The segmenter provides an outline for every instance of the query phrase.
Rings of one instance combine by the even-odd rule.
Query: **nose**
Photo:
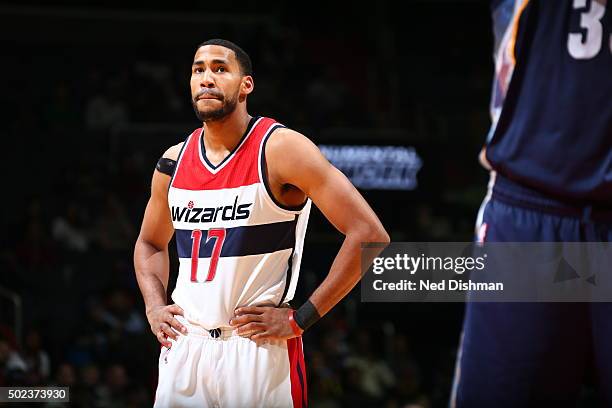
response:
[[[212,88],[216,87],[215,86],[214,80],[211,69],[206,69],[202,75],[201,78],[201,87]]]

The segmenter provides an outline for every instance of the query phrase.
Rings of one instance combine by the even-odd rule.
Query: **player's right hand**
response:
[[[147,312],[147,316],[151,330],[161,344],[167,348],[171,348],[171,342],[167,339],[170,338],[176,340],[180,333],[187,334],[187,328],[178,321],[175,317],[177,315],[184,315],[182,308],[175,304],[170,305],[154,307]]]

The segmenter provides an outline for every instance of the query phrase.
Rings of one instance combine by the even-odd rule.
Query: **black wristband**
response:
[[[162,157],[158,161],[156,167],[157,170],[164,174],[168,175],[172,177],[177,162],[171,159]]]
[[[320,319],[320,315],[310,300],[309,300],[297,309],[295,314],[294,319],[298,326],[305,331]]]

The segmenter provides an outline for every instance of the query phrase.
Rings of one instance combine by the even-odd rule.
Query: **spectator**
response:
[[[102,321],[113,331],[120,333],[124,332],[129,333],[143,333],[147,326],[140,312],[134,308],[133,299],[125,290],[118,289],[112,292],[108,297],[106,303],[106,308],[102,309],[101,314]]]
[[[351,369],[356,369],[359,373],[358,377],[360,377],[359,386],[364,393],[373,399],[377,400],[381,400],[386,392],[395,384],[395,376],[386,362],[375,355],[375,351],[371,343],[369,333],[365,331],[360,331],[357,337],[357,346],[354,354],[346,359],[345,366]]]
[[[12,348],[7,340],[3,338],[0,338],[0,385],[7,386],[25,385],[25,376],[27,369],[26,363],[16,350]]]
[[[309,365],[308,369],[309,377],[309,390],[312,396],[309,401],[310,405],[314,408],[340,408],[339,400],[342,394],[342,385],[337,370],[329,365],[325,358],[325,354],[320,351],[316,350],[309,355]]]
[[[103,92],[95,96],[88,101],[85,114],[86,120],[86,126],[89,130],[101,132],[109,131],[113,127],[117,125],[127,123],[129,118],[128,109],[121,96],[122,92],[121,82],[111,79],[107,81],[106,86]]]
[[[88,250],[89,246],[89,238],[87,232],[81,225],[79,214],[79,207],[77,203],[73,201],[67,205],[66,212],[63,216],[59,216],[54,219],[52,227],[52,232],[53,238],[57,241],[66,249],[78,252],[84,252]]]
[[[56,371],[55,381],[54,382],[56,386],[67,387],[74,387],[77,383],[77,379],[74,366],[70,363],[62,362],[58,367]]]
[[[97,239],[100,246],[103,250],[126,250],[130,249],[135,239],[135,230],[127,215],[127,213],[120,200],[112,193],[108,193],[105,199],[105,205],[100,215],[96,224],[95,230],[97,234]]]
[[[58,387],[68,387],[68,396],[74,390],[78,389],[77,379],[74,366],[68,363],[64,362],[58,366],[54,382],[51,384],[47,384],[47,386]],[[75,405],[67,402],[58,402],[55,401],[44,404],[45,407],[54,408],[68,408]]]
[[[125,368],[120,364],[113,364],[107,368],[105,376],[105,382],[104,387],[107,399],[108,402],[103,407],[109,407],[118,408],[126,406],[126,396],[129,386],[129,382]]]
[[[37,330],[33,329],[27,333],[25,340],[25,345],[23,354],[28,373],[29,383],[33,385],[44,385],[48,379],[51,371],[49,354],[42,348],[42,342],[40,334]]]
[[[80,369],[80,376],[81,380],[80,385],[72,394],[71,399],[79,406],[95,408],[101,408],[108,404],[109,397],[105,388],[100,381],[100,372],[99,367],[95,364],[88,364]]]

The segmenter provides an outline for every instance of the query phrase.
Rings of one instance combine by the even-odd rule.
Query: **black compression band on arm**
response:
[[[156,169],[162,173],[168,175],[172,177],[176,165],[176,161],[171,159],[162,157],[158,161],[156,165]]]
[[[309,300],[296,310],[294,318],[297,325],[305,331],[306,330],[320,319],[320,315],[310,300]]]

